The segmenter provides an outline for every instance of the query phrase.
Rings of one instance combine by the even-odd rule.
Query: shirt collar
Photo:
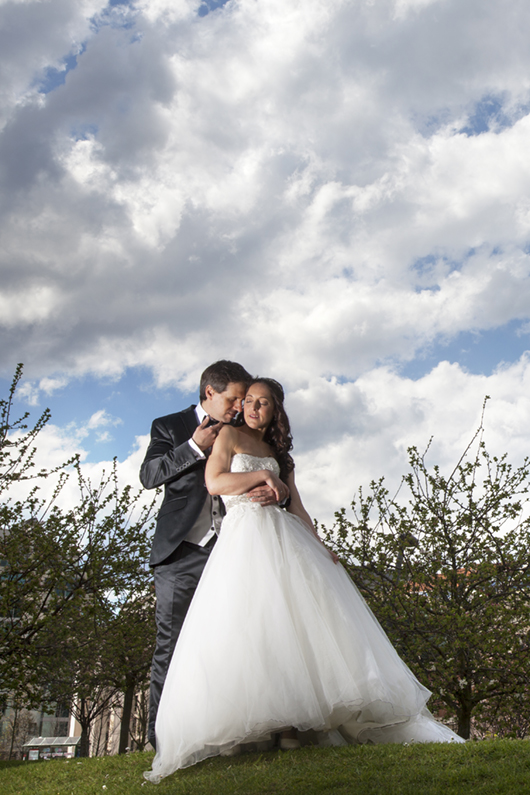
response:
[[[195,407],[195,411],[198,421],[200,425],[204,419],[207,415],[207,413],[204,409],[200,403]]]

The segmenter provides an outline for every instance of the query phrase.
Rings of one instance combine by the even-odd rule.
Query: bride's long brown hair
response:
[[[265,433],[263,440],[272,447],[280,468],[280,478],[285,482],[289,473],[294,470],[294,462],[290,454],[293,445],[289,420],[284,408],[284,390],[280,383],[271,378],[259,377],[252,380],[252,384],[263,384],[269,389],[274,403],[274,415]]]

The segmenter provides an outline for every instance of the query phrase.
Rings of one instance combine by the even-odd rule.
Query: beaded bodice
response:
[[[262,457],[244,453],[237,453],[232,457],[230,472],[250,472],[260,470],[267,469],[279,476],[279,466],[277,461],[271,456]],[[236,505],[249,502],[249,497],[245,494],[232,496],[228,495],[222,497],[227,511]]]

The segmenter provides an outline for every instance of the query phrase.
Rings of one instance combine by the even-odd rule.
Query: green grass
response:
[[[0,792],[4,795],[120,795],[234,795],[318,795],[331,793],[359,795],[435,795],[517,795],[530,792],[530,741],[495,740],[460,745],[364,746],[324,749],[307,748],[289,753],[275,752],[209,760],[174,774],[156,785],[143,781],[142,772],[150,767],[153,754],[149,753],[81,760],[38,762],[0,762]]]

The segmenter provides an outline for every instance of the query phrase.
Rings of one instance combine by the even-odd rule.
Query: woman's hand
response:
[[[335,564],[340,563],[340,559],[338,555],[322,540],[316,531],[314,527],[312,529],[313,533],[317,539],[320,543],[326,550]]]
[[[274,473],[268,470],[263,470],[264,481],[275,493],[278,503],[281,503],[289,497],[290,491],[287,485]]]
[[[335,564],[338,564],[340,561],[340,557],[325,544],[323,544],[326,548],[332,559]]]

